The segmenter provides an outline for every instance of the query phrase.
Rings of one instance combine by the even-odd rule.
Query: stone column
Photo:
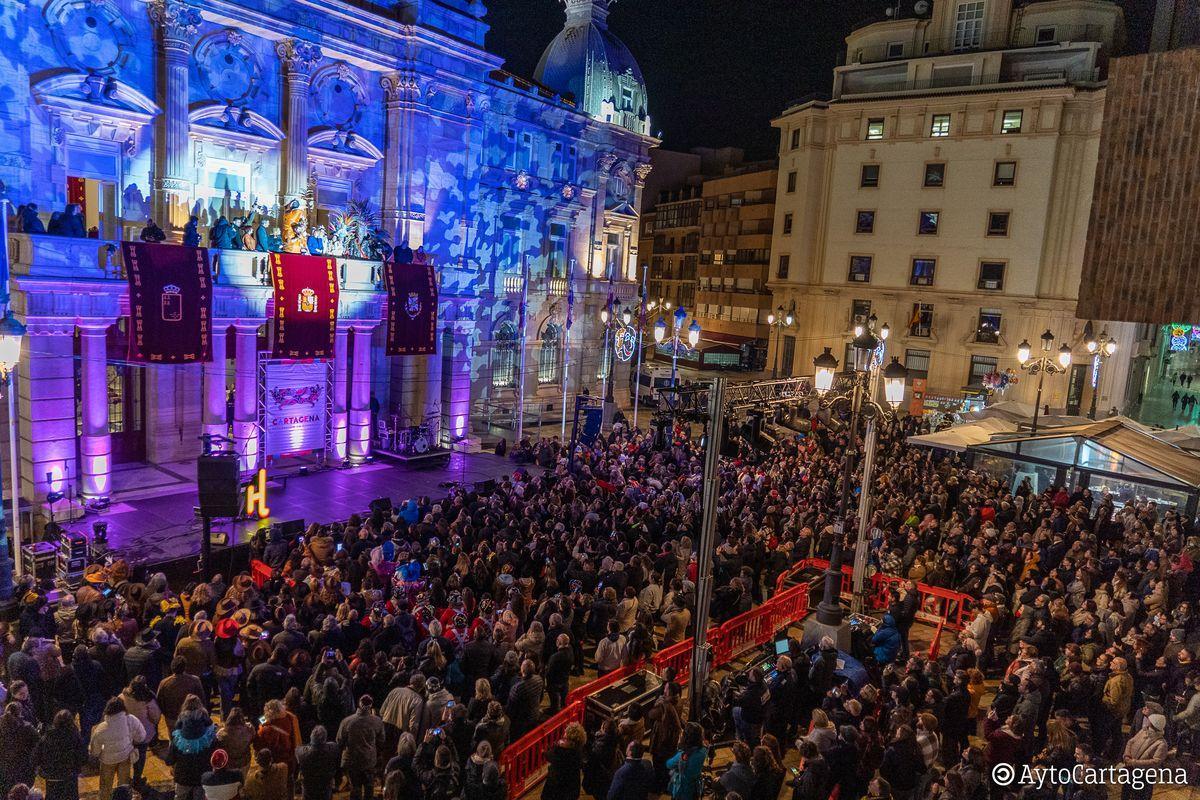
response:
[[[235,333],[235,404],[233,424],[235,447],[240,456],[240,465],[242,473],[250,473],[257,469],[260,463],[258,420],[258,360],[257,339],[259,323],[254,321],[240,321],[234,323]]]
[[[339,322],[336,331],[334,353],[334,366],[331,405],[331,426],[334,457],[339,462],[344,460],[349,456],[348,439],[348,375],[350,367],[348,342],[350,327],[347,323]]]
[[[44,502],[49,491],[68,492],[78,477],[75,461],[76,433],[74,331],[74,323],[57,322],[45,323],[28,321],[23,357],[18,366],[18,408],[19,428],[23,440],[20,448],[22,480],[21,485],[24,498],[35,504]],[[66,511],[65,501],[56,510]]]
[[[407,72],[397,72],[383,76],[380,80],[380,86],[384,91],[386,115],[385,120],[385,152],[381,209],[381,226],[389,236],[393,245],[398,245],[406,235],[400,226],[402,213],[406,211],[407,197],[400,197],[408,179],[408,141],[411,134],[411,122],[408,118],[412,103],[419,95],[419,88],[414,78]]]
[[[211,339],[212,360],[203,365],[203,433],[214,436],[228,436],[226,396],[227,342],[227,324],[214,321]]]
[[[370,455],[372,438],[370,400],[372,384],[371,379],[371,362],[372,338],[375,325],[357,320],[354,327],[352,362],[350,370],[349,429],[349,454],[352,459],[363,459]]]
[[[453,322],[446,343],[449,353],[449,372],[445,381],[446,386],[443,406],[446,410],[446,427],[451,440],[457,440],[470,435],[471,389],[473,368],[475,323],[472,319],[459,318]]]
[[[82,431],[80,442],[81,463],[79,468],[80,490],[85,498],[107,498],[111,491],[111,436],[109,430],[107,383],[107,331],[111,323],[104,321],[89,321],[79,324],[80,342],[80,407]]]
[[[414,424],[423,423],[426,417],[436,415],[433,421],[435,442],[440,443],[445,424],[445,418],[442,400],[442,386],[443,332],[440,323],[435,334],[435,353],[424,357],[425,369],[424,401],[418,419],[414,420]],[[439,309],[439,320],[443,318]]]
[[[283,184],[281,190],[281,209],[294,200],[304,204],[308,186],[308,138],[309,132],[308,111],[311,73],[321,59],[320,48],[310,43],[295,39],[286,39],[276,43],[276,52],[282,64],[285,83],[284,117],[286,137],[283,164]]]
[[[189,118],[189,64],[193,45],[202,19],[199,11],[177,0],[152,0],[149,6],[150,16],[159,27],[165,76],[162,86],[161,144],[156,172],[158,176],[155,209],[157,220],[174,242],[182,241],[182,233],[191,209],[194,172],[190,163]]]

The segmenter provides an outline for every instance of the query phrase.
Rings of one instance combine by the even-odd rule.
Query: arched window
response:
[[[504,322],[499,326],[495,338],[494,346],[491,352],[492,386],[498,388],[514,388],[517,384],[518,344],[518,331],[516,325],[511,322]]]
[[[558,324],[548,323],[542,331],[538,361],[538,384],[557,384],[560,379],[562,356],[561,344],[562,338],[562,329]]]

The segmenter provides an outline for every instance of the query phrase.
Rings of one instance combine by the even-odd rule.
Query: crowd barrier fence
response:
[[[588,697],[627,678],[643,668],[661,675],[669,668],[674,668],[676,681],[686,681],[690,676],[693,640],[689,638],[659,650],[650,658],[611,672],[569,692],[564,708],[505,748],[498,759],[511,798],[519,798],[544,779],[547,751],[561,739],[568,724],[583,722]],[[777,631],[803,620],[807,616],[813,581],[784,588],[786,583],[794,574],[808,570],[825,571],[829,565],[827,560],[810,558],[800,561],[778,578],[774,594],[762,604],[719,625],[710,627],[706,636],[712,652],[712,669],[725,666],[747,651],[771,641]],[[959,631],[965,626],[974,601],[969,595],[917,582],[919,620],[937,626],[929,657],[937,657],[943,630]],[[872,610],[886,608],[890,589],[906,579],[879,573],[871,577],[867,603]],[[256,560],[251,562],[251,575],[260,588],[272,574],[270,568]],[[852,566],[845,565],[843,588],[849,588]]]

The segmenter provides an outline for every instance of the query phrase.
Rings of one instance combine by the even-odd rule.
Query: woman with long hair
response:
[[[37,771],[44,779],[46,788],[46,800],[79,800],[79,777],[86,760],[86,751],[78,728],[70,711],[64,709],[57,712],[51,725],[40,739],[32,755]]]

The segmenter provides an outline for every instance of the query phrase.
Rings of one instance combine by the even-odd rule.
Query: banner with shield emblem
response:
[[[426,264],[398,264],[389,262],[384,265],[385,284],[387,293],[387,355],[428,355],[437,353],[436,342],[438,299],[437,277],[433,266]]]
[[[339,284],[336,260],[332,257],[273,252],[270,256],[274,298],[275,333],[272,352],[274,358],[293,359],[333,358],[339,296]]]

